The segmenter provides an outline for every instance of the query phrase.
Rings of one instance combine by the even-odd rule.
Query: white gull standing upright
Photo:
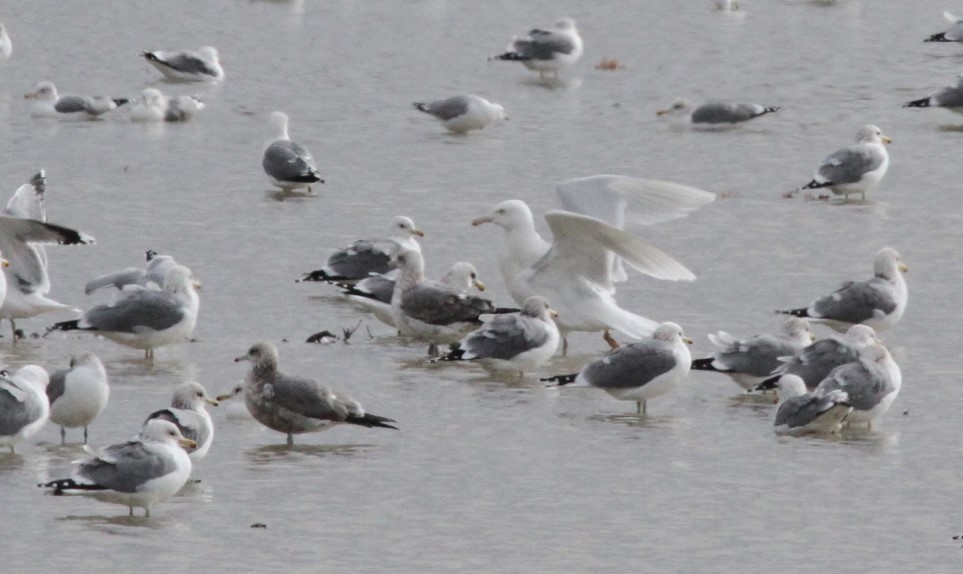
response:
[[[579,60],[583,52],[583,42],[576,27],[574,19],[567,17],[559,20],[552,30],[532,29],[525,38],[513,37],[506,52],[495,57],[499,60],[510,61],[520,61],[530,70],[538,71],[542,79],[549,71],[557,79],[560,70],[571,66]]]
[[[447,130],[453,133],[464,133],[471,130],[479,130],[496,121],[507,119],[506,112],[502,106],[475,95],[466,95],[428,102],[414,102],[415,108],[438,119]]]
[[[884,144],[891,143],[892,139],[883,134],[879,127],[872,125],[866,125],[859,130],[856,137],[856,143],[836,151],[823,160],[810,182],[789,194],[803,190],[829,188],[835,195],[842,195],[846,203],[850,194],[859,193],[864,201],[867,192],[874,188],[882,179],[888,170],[889,156]]]
[[[88,440],[88,427],[104,410],[108,403],[110,392],[106,370],[98,357],[91,352],[84,352],[70,358],[69,368],[56,371],[50,377],[50,381],[45,391],[50,403],[50,421],[60,426],[62,445],[66,440],[66,429],[83,427],[84,445]]]
[[[140,54],[170,81],[179,82],[220,80],[224,79],[224,71],[221,65],[218,52],[214,47],[204,46],[195,51],[147,51]]]
[[[317,169],[314,158],[308,150],[290,139],[288,132],[288,116],[282,112],[276,111],[270,115],[269,122],[274,134],[272,138],[265,146],[262,161],[262,166],[272,184],[286,192],[292,191],[299,188],[306,188],[310,194],[312,183],[324,183]]]

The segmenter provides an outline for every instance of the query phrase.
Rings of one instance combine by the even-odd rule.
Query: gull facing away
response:
[[[783,357],[781,365],[773,372],[773,376],[762,381],[755,389],[760,390],[768,390],[774,388],[780,376],[784,374],[790,374],[800,377],[808,390],[813,391],[824,378],[835,368],[858,360],[860,349],[872,343],[881,343],[873,329],[867,325],[858,324],[850,327],[843,336],[834,335],[814,342],[791,357]]]
[[[538,71],[541,78],[545,78],[547,72],[558,78],[560,70],[571,66],[579,60],[583,52],[583,43],[576,27],[574,19],[566,17],[559,20],[552,30],[532,29],[525,38],[513,37],[505,53],[498,55],[495,59],[507,61],[520,61],[530,70]]]
[[[114,109],[127,103],[127,99],[102,96],[74,95],[70,94],[60,96],[54,84],[48,81],[41,81],[34,85],[31,91],[25,94],[24,98],[33,100],[31,107],[31,115],[38,118],[81,119],[94,119]]]
[[[424,232],[418,228],[410,217],[400,215],[392,218],[388,224],[388,239],[360,239],[348,246],[333,253],[328,257],[325,267],[307,273],[295,282],[308,281],[317,281],[347,283],[363,280],[375,274],[386,274],[396,269],[395,263],[391,261],[391,252],[400,248],[420,252],[421,248],[415,237],[424,237]]]
[[[101,275],[89,281],[85,286],[85,294],[90,294],[104,287],[112,286],[121,291],[142,288],[149,288],[162,289],[167,271],[178,265],[172,256],[159,254],[153,250],[145,251],[146,265],[144,269],[131,267]]]
[[[945,19],[951,22],[951,26],[944,31],[933,35],[923,41],[926,42],[956,42],[963,43],[963,20],[945,10],[943,14]]]
[[[932,107],[940,107],[952,112],[963,114],[963,74],[958,75],[956,84],[945,87],[927,97],[911,101],[903,105],[904,108],[909,107],[921,108]]]
[[[692,281],[696,276],[669,255],[621,229],[628,221],[649,224],[679,216],[714,200],[715,195],[695,188],[669,182],[605,175],[571,180],[560,184],[556,190],[564,210],[551,211],[544,216],[553,236],[551,243],[542,238],[536,230],[532,210],[521,200],[508,200],[496,205],[488,215],[474,219],[472,226],[493,222],[505,231],[505,248],[499,258],[499,265],[509,292],[519,305],[532,295],[544,296],[560,314],[557,321],[563,340],[563,354],[567,349],[566,335],[573,331],[604,332],[603,337],[613,349],[618,345],[608,331],[615,330],[635,339],[648,338],[654,331],[658,323],[619,307],[615,299],[615,283],[628,279],[622,262],[656,279]]]
[[[110,392],[107,373],[100,359],[94,353],[84,352],[71,357],[68,368],[56,371],[50,377],[50,381],[46,388],[46,392],[50,405],[49,421],[61,427],[61,443],[66,444],[66,428],[83,428],[84,445],[88,440],[88,427],[105,409],[108,403]]]
[[[585,366],[576,374],[552,376],[540,380],[556,382],[558,386],[571,385],[578,387],[593,387],[603,389],[617,399],[636,402],[638,414],[645,414],[647,401],[667,393],[687,376],[690,370],[691,356],[686,344],[692,344],[691,338],[685,337],[680,326],[670,321],[658,326],[651,338],[625,345],[611,351],[603,357]]]
[[[125,505],[129,508],[129,515],[133,516],[135,507],[145,509],[145,517],[149,517],[152,506],[172,496],[183,487],[191,473],[192,463],[185,449],[196,447],[194,441],[185,438],[174,424],[164,420],[152,420],[147,422],[137,439],[112,445],[99,450],[94,457],[82,461],[69,478],[54,480],[38,486],[52,488],[55,495],[84,495],[103,502]]]
[[[151,420],[165,420],[174,424],[185,438],[190,439],[196,443],[194,448],[188,448],[187,451],[192,462],[197,462],[205,457],[212,443],[214,435],[214,429],[212,420],[204,405],[218,406],[218,401],[208,396],[203,386],[195,382],[186,382],[175,386],[170,408],[155,411],[149,415],[141,429],[141,434]]]
[[[6,28],[1,22],[0,24],[0,62],[4,61],[10,58],[13,49],[11,40]]]
[[[774,422],[774,432],[781,435],[832,434],[839,432],[841,424],[853,410],[846,391],[838,389],[823,393],[809,393],[802,379],[796,375],[786,374],[778,378],[777,385],[780,404]]]
[[[415,108],[432,116],[439,120],[444,128],[453,133],[463,134],[471,130],[479,130],[496,121],[507,119],[507,114],[502,106],[475,95],[466,95],[428,102],[417,102],[413,104]]]
[[[737,125],[767,114],[776,112],[780,110],[779,106],[766,106],[750,103],[709,102],[698,106],[685,99],[676,99],[669,108],[657,111],[657,115],[681,118],[698,127],[716,127]]]
[[[871,430],[873,422],[888,410],[900,391],[902,379],[901,371],[885,346],[873,343],[861,349],[858,362],[850,363],[836,368],[816,387],[815,394],[827,394],[838,389],[846,392],[849,398],[848,402],[853,408],[846,421],[847,425],[865,423]]]
[[[57,323],[48,328],[46,332],[79,330],[96,333],[122,345],[145,350],[145,359],[153,359],[153,350],[158,347],[183,342],[190,339],[195,327],[199,306],[199,298],[195,288],[200,286],[193,278],[190,270],[182,266],[176,266],[167,272],[162,290],[148,289],[134,290],[121,299],[107,304],[95,306],[83,313],[80,319]]]
[[[814,341],[814,335],[807,320],[790,316],[777,334],[762,334],[740,340],[724,331],[708,335],[710,341],[720,349],[710,357],[692,361],[691,369],[696,370],[713,371],[725,374],[745,390],[751,390],[783,364],[781,358],[793,356]]]
[[[186,121],[194,117],[204,106],[199,96],[166,96],[159,90],[155,88],[148,88],[143,90],[141,100],[131,108],[130,115],[132,121],[145,122],[177,122]]]
[[[218,51],[210,46],[204,46],[195,51],[145,51],[140,54],[170,81],[181,82],[220,80],[224,79],[224,71],[221,65]]]
[[[257,421],[271,429],[286,434],[288,445],[293,445],[293,435],[309,432],[319,432],[341,423],[353,424],[370,428],[374,427],[395,429],[394,420],[365,412],[359,402],[347,396],[336,394],[325,385],[311,378],[287,375],[278,369],[278,351],[272,343],[263,342],[253,345],[245,355],[236,358],[235,362],[249,360],[252,365],[244,383],[244,395],[247,408]]]
[[[459,342],[458,348],[439,358],[431,361],[477,361],[498,370],[516,370],[522,377],[525,370],[539,367],[553,356],[560,342],[560,334],[553,319],[557,314],[544,297],[534,296],[526,300],[519,313],[498,315],[491,321],[469,334]]]
[[[269,122],[275,135],[264,148],[262,166],[272,184],[286,192],[290,192],[299,188],[306,188],[310,194],[312,183],[324,183],[317,169],[314,159],[309,151],[297,143],[292,142],[288,134],[288,116],[282,112],[276,111],[271,114]]]
[[[0,370],[0,447],[5,446],[9,447],[11,454],[15,453],[15,445],[35,434],[48,420],[49,404],[45,390],[49,380],[47,372],[37,365],[26,365],[11,375],[7,370]]]
[[[874,276],[868,280],[847,282],[834,292],[817,299],[804,308],[777,311],[777,312],[807,318],[812,321],[824,324],[837,331],[844,332],[853,324],[865,324],[880,332],[890,328],[896,324],[904,313],[908,299],[907,286],[903,275],[908,269],[895,249],[886,246],[877,252],[874,259]]]
[[[872,125],[866,125],[859,130],[856,137],[856,143],[839,150],[830,155],[821,163],[811,181],[807,184],[795,190],[790,194],[806,189],[816,189],[829,188],[835,195],[842,195],[847,203],[849,195],[859,193],[864,202],[866,193],[875,187],[886,174],[889,163],[889,156],[884,144],[892,143],[892,139],[883,134],[879,127]]]

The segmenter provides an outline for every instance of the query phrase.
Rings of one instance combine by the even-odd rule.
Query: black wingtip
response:
[[[719,369],[715,368],[712,364],[716,358],[712,357],[709,357],[707,358],[696,359],[691,362],[691,369],[695,370],[718,371]]]
[[[933,35],[928,38],[923,41],[925,42],[947,42],[951,41],[945,37],[945,32],[941,32]]]
[[[831,182],[818,182],[814,179],[808,183],[800,188],[798,189],[816,189],[828,187],[832,186],[834,184]]]
[[[337,336],[327,330],[323,330],[323,331],[313,334],[308,337],[305,342],[308,343],[322,343],[329,342],[337,340]]]
[[[805,318],[809,318],[808,312],[806,308],[798,308],[800,309],[782,310],[775,310],[775,313],[780,314],[784,314],[791,315],[796,317]]]
[[[574,383],[579,373],[571,373],[573,374],[558,375],[542,378],[538,380],[545,382],[553,382],[557,384],[557,386],[562,386],[568,384]]]
[[[776,388],[776,384],[781,376],[775,376],[764,380],[751,389],[754,391],[763,391],[772,390]]]
[[[396,420],[368,413],[364,413],[363,417],[356,417],[348,419],[346,422],[370,428],[386,428],[395,430],[399,430],[397,427],[387,423],[395,423]]]
[[[464,360],[465,350],[461,348],[452,348],[450,352],[446,354],[436,358],[429,360],[430,363],[433,363],[441,361],[445,362],[456,361]]]
[[[762,114],[773,113],[777,112],[783,108],[780,106],[772,106],[770,107],[765,107]]]
[[[46,329],[46,333],[48,334],[53,331],[65,331],[76,330],[80,329],[79,324],[79,320],[71,320],[57,323],[51,326]]]
[[[493,59],[505,61],[526,61],[531,59],[516,52],[507,52],[493,57]]]
[[[130,99],[120,98],[112,98],[112,100],[115,104],[115,105],[119,107],[124,105],[128,103]]]
[[[922,108],[928,107],[931,105],[929,104],[930,98],[926,97],[920,99],[911,101],[903,104],[902,108],[907,108],[911,107]]]
[[[414,101],[413,106],[420,111],[427,113],[430,113],[427,104],[422,102],[415,102]]]
[[[141,52],[141,54],[140,55],[149,61],[159,61],[155,54],[153,52],[145,51],[146,52]]]
[[[32,177],[29,182],[34,188],[36,192],[41,194],[44,193],[46,180],[45,175],[45,170],[42,169]]]
[[[305,282],[336,282],[349,280],[350,278],[343,276],[328,274],[325,270],[321,269],[304,274],[300,279],[296,279],[296,283]]]

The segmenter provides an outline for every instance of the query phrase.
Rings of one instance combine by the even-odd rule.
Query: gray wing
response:
[[[697,108],[692,114],[692,123],[708,123],[712,124],[725,123],[735,123],[747,121],[766,113],[766,109],[762,106],[754,104],[737,104],[718,102],[709,102]]]
[[[513,42],[512,47],[522,58],[537,60],[549,60],[554,58],[555,54],[570,54],[575,50],[576,44],[570,36],[539,29],[534,29],[530,31],[528,39],[518,39]]]
[[[579,375],[592,385],[601,388],[630,388],[642,386],[658,376],[668,372],[677,366],[672,347],[660,341],[651,340],[625,345],[613,351],[604,357],[584,367]]]
[[[492,312],[496,307],[487,299],[466,294],[461,294],[449,288],[427,283],[423,283],[405,290],[402,294],[401,310],[408,316],[421,322],[436,325],[447,325],[453,323],[478,320],[479,315]]]
[[[329,256],[326,266],[336,275],[348,279],[364,279],[374,273],[382,274],[390,271],[396,267],[391,263],[388,253],[377,244],[366,240],[360,240],[355,242],[347,248],[336,252]]]
[[[176,297],[169,292],[153,290],[141,290],[111,304],[96,306],[85,312],[80,322],[80,329],[127,333],[137,333],[153,330],[157,331],[169,328],[178,323],[183,318],[185,311],[184,307]]]
[[[127,493],[137,492],[147,481],[164,476],[176,470],[176,462],[170,453],[155,446],[138,441],[131,441],[126,443],[114,445],[106,448],[99,457],[83,462],[74,473],[76,477],[104,488]]]
[[[40,418],[42,414],[42,406],[35,401],[30,399],[31,395],[22,389],[12,381],[3,378],[0,382],[0,436],[8,436],[16,434],[24,427]]]
[[[203,74],[211,76],[216,76],[216,71],[209,66],[207,62],[198,55],[184,52],[179,52],[162,58],[158,56],[159,52],[152,52],[154,62],[156,62],[179,72],[187,74]]]
[[[61,396],[64,394],[67,375],[70,373],[70,369],[62,369],[55,372],[50,376],[49,383],[46,388],[46,394],[51,405]]]
[[[373,275],[364,279],[355,285],[348,293],[367,297],[390,305],[395,283],[393,279],[388,278],[381,275]]]
[[[299,181],[305,178],[313,177],[316,169],[313,157],[306,149],[296,143],[285,140],[278,140],[268,146],[265,150],[262,162],[262,167],[267,174],[276,179],[283,181]]]
[[[475,358],[486,358],[507,360],[529,350],[534,349],[544,344],[549,337],[548,329],[544,322],[539,319],[515,314],[499,315],[483,327],[469,334],[464,341],[464,349]]]
[[[838,404],[837,396],[827,396],[819,394],[808,393],[801,396],[791,398],[780,405],[775,418],[775,426],[786,425],[790,428],[802,427],[815,421],[818,417]]]
[[[30,181],[18,188],[6,205],[3,215],[13,217],[30,219],[46,222],[46,213],[44,200],[45,184],[45,172],[42,170],[32,177]]]
[[[446,99],[434,101],[426,104],[415,104],[419,109],[441,120],[446,121],[455,118],[464,114],[468,111],[469,101],[465,96],[457,96]]]
[[[199,447],[207,442],[211,434],[211,430],[206,421],[200,414],[193,410],[188,409],[166,408],[155,412],[149,415],[143,424],[152,419],[159,419],[169,421],[178,427],[184,437],[195,441]]]
[[[819,340],[808,346],[781,368],[773,374],[793,374],[801,377],[809,390],[815,388],[836,367],[857,361],[858,354],[851,345],[834,338],[828,338]]]
[[[856,410],[865,411],[875,407],[891,391],[885,378],[878,369],[869,366],[863,362],[844,365],[833,370],[828,377],[819,384],[816,393],[823,394],[839,389],[845,391],[849,397],[848,403]]]
[[[89,281],[85,286],[85,294],[90,294],[101,288],[109,286],[113,286],[119,290],[128,285],[134,284],[138,284],[145,278],[146,274],[143,269],[130,267],[125,269],[101,275]]]
[[[818,168],[817,175],[824,180],[837,184],[854,183],[860,180],[863,175],[880,167],[884,159],[875,149],[864,145],[855,145],[838,151],[828,156]]]
[[[53,108],[58,112],[63,113],[86,112],[89,110],[92,104],[91,100],[88,96],[70,95],[64,95],[58,99]]]
[[[963,79],[957,85],[944,88],[931,97],[937,106],[946,107],[963,107]]]
[[[310,378],[285,375],[279,372],[274,379],[272,386],[274,403],[281,407],[304,416],[321,420],[343,421],[347,418],[349,411],[326,386]]]
[[[778,358],[795,355],[797,348],[791,344],[772,335],[761,335],[738,341],[730,351],[724,351],[716,353],[713,366],[722,367],[726,370],[758,376],[768,376],[783,363]]]
[[[886,314],[891,313],[897,305],[892,285],[884,280],[875,277],[867,281],[849,282],[833,293],[817,300],[810,305],[810,309],[815,312],[815,316],[837,320],[856,324],[874,317],[874,311],[879,310]]]
[[[34,292],[47,293],[50,288],[49,278],[46,267],[46,255],[43,249],[33,243],[54,243],[67,244],[90,243],[94,240],[81,232],[35,220],[16,217],[2,216],[0,220],[0,252],[11,264],[3,270],[10,286],[28,294]]]

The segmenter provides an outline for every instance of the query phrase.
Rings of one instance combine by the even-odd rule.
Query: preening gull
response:
[[[317,182],[324,183],[317,169],[314,159],[309,151],[300,145],[291,141],[288,132],[288,116],[282,112],[276,111],[271,114],[269,121],[275,136],[265,146],[262,162],[262,166],[272,184],[286,192],[305,187],[311,193],[311,184]]]
[[[424,237],[424,232],[418,228],[410,217],[398,215],[392,218],[388,224],[388,239],[361,239],[342,249],[335,252],[329,256],[324,268],[306,273],[299,281],[352,282],[362,280],[376,274],[385,274],[397,268],[391,260],[391,253],[399,248],[420,252],[420,246],[415,237]]]
[[[645,414],[647,401],[668,392],[686,377],[690,370],[691,356],[686,345],[693,342],[685,336],[680,326],[670,321],[657,326],[652,338],[622,346],[611,351],[603,357],[585,366],[576,374],[554,376],[540,380],[556,382],[559,386],[573,384],[573,386],[602,388],[617,399],[636,402],[638,414]]]
[[[548,71],[557,78],[560,69],[570,67],[579,60],[583,51],[583,43],[576,27],[574,19],[566,17],[558,21],[553,30],[532,29],[526,38],[513,37],[505,53],[498,55],[495,59],[510,61],[521,61],[528,69],[538,71],[543,79]]]
[[[506,112],[501,105],[492,103],[485,99],[475,95],[466,95],[428,102],[414,102],[415,108],[438,119],[447,130],[454,133],[464,133],[471,130],[482,129],[495,121],[507,119]]]
[[[808,390],[814,390],[818,385],[834,368],[857,360],[861,349],[871,343],[880,343],[875,331],[867,325],[859,324],[850,327],[843,336],[835,335],[815,341],[794,356],[783,358],[783,363],[773,372],[773,376],[761,382],[756,388],[760,390],[772,389],[782,374],[791,374],[800,377]]]
[[[866,193],[877,185],[885,175],[889,164],[889,156],[884,144],[891,143],[892,139],[883,134],[879,128],[873,125],[866,125],[858,131],[855,144],[836,151],[825,159],[817,169],[812,181],[791,193],[806,189],[814,189],[829,188],[835,195],[844,195],[844,201],[848,201],[849,194],[859,193],[864,201]]]
[[[128,102],[127,99],[102,96],[74,95],[69,94],[60,96],[54,84],[48,81],[41,81],[36,84],[31,91],[25,94],[24,98],[34,100],[31,106],[31,113],[32,117],[49,118],[71,118],[90,119],[98,117]]]
[[[195,51],[149,51],[140,53],[144,58],[164,75],[168,80],[178,82],[197,81],[220,80],[224,79],[224,71],[221,65],[218,51],[210,46],[204,46]]]
[[[209,396],[203,386],[195,382],[186,382],[175,386],[170,408],[159,410],[149,415],[141,429],[141,433],[146,429],[149,422],[157,419],[169,421],[177,427],[183,436],[194,441],[197,446],[186,450],[194,463],[205,457],[212,443],[214,435],[214,429],[211,417],[207,411],[205,405],[217,406],[219,402]]]
[[[132,267],[101,275],[89,281],[85,286],[85,294],[89,294],[104,287],[112,286],[119,290],[129,289],[131,285],[140,288],[147,287],[159,289],[163,287],[164,282],[167,272],[178,265],[172,256],[159,254],[153,250],[145,251],[146,265],[144,269]]]
[[[245,355],[238,357],[235,361],[251,361],[252,367],[244,382],[245,402],[250,413],[262,424],[273,430],[287,434],[287,444],[293,444],[293,434],[322,431],[340,423],[345,423],[368,427],[398,429],[391,424],[394,420],[365,412],[360,403],[352,398],[335,393],[323,384],[311,378],[287,375],[278,370],[278,351],[272,343],[263,342],[253,345]]]
[[[145,350],[145,358],[152,359],[154,348],[186,341],[191,338],[196,322],[200,299],[194,288],[200,285],[195,282],[189,269],[182,266],[176,266],[167,272],[163,290],[147,289],[134,290],[121,299],[108,304],[95,306],[83,313],[80,319],[55,324],[47,329],[48,333],[55,330],[67,331],[78,330],[97,333],[115,342],[131,347]]]
[[[45,391],[50,403],[50,421],[60,426],[62,445],[66,440],[66,429],[83,427],[84,445],[88,440],[88,427],[104,410],[108,403],[110,392],[107,373],[100,359],[94,353],[84,352],[70,358],[69,368],[56,371],[50,377],[50,381]]]
[[[848,402],[853,408],[846,421],[847,425],[865,423],[870,429],[875,420],[888,410],[900,391],[902,379],[901,371],[884,345],[872,343],[860,351],[859,361],[841,366],[835,369],[819,384],[814,392],[818,394],[827,394],[838,389],[846,392],[849,398]]]
[[[469,334],[459,342],[458,348],[439,358],[431,361],[458,361],[477,360],[492,368],[506,370],[517,370],[521,376],[526,369],[536,368],[550,359],[557,350],[561,336],[553,319],[557,315],[544,297],[534,296],[526,300],[519,314],[500,314],[491,321]]]
[[[848,401],[848,394],[843,390],[838,389],[823,393],[809,393],[802,379],[796,375],[786,374],[778,378],[777,384],[780,403],[774,422],[774,431],[780,435],[830,434],[838,432],[842,421],[854,410]]]
[[[10,58],[12,54],[12,43],[5,26],[0,22],[0,61],[4,61]]]
[[[808,307],[789,310],[781,310],[777,312],[806,318],[826,325],[840,332],[846,331],[851,325],[860,323],[868,325],[878,332],[888,329],[897,323],[905,310],[908,298],[907,286],[903,274],[909,269],[902,261],[898,252],[894,248],[886,247],[877,252],[874,259],[874,276],[867,280],[846,282],[837,290],[810,303]]]
[[[778,106],[765,106],[749,103],[709,102],[698,106],[685,99],[677,99],[669,108],[658,111],[656,115],[683,118],[695,126],[704,127],[730,126],[743,123],[766,114],[775,112],[782,109]]]
[[[45,389],[49,381],[46,371],[36,365],[26,365],[12,375],[5,370],[0,371],[0,446],[7,446],[13,454],[16,444],[36,433],[48,421],[49,405]]]
[[[914,107],[918,108],[935,107],[941,107],[952,112],[963,114],[963,74],[958,76],[956,84],[945,87],[927,97],[911,101],[903,105],[903,107]]]
[[[923,42],[958,42],[963,43],[963,20],[945,10],[943,14],[945,19],[951,22],[951,26],[943,32],[933,34]]]
[[[166,96],[159,90],[155,88],[148,88],[143,90],[141,100],[131,108],[131,120],[142,122],[175,122],[186,121],[194,117],[204,106],[199,96]]]
[[[88,496],[100,501],[128,506],[130,516],[134,516],[134,507],[143,508],[148,518],[154,505],[174,495],[185,484],[191,473],[192,463],[185,449],[195,447],[195,442],[184,437],[175,425],[165,420],[152,420],[147,423],[137,439],[108,446],[100,450],[94,457],[82,461],[69,478],[56,480],[39,485],[48,488],[52,488],[55,495],[79,495]]]
[[[724,331],[708,335],[710,341],[720,349],[710,357],[694,360],[691,367],[693,370],[714,371],[728,375],[732,380],[746,390],[750,390],[784,364],[780,359],[794,355],[814,341],[814,335],[807,320],[791,316],[784,323],[779,333],[758,335],[740,340]]]
[[[614,349],[617,345],[608,330],[619,331],[633,338],[645,338],[651,335],[658,323],[619,307],[615,300],[615,282],[628,279],[621,261],[646,274],[662,280],[694,280],[694,274],[670,256],[621,229],[627,222],[652,223],[679,216],[714,200],[714,194],[670,182],[606,175],[571,180],[557,186],[557,193],[565,211],[553,211],[544,215],[554,238],[551,244],[536,232],[533,216],[528,206],[520,200],[508,200],[496,205],[488,215],[475,219],[471,224],[495,223],[505,231],[505,249],[498,262],[511,297],[520,305],[531,295],[543,295],[559,313],[557,322],[563,338],[563,352],[567,349],[566,334],[572,331],[604,332],[604,338]]]

